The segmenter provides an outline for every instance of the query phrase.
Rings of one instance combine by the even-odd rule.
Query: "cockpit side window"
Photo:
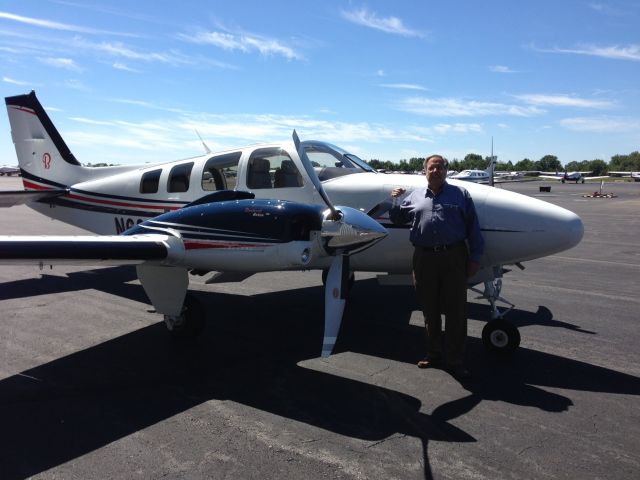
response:
[[[167,192],[185,192],[189,190],[190,177],[194,162],[175,165],[171,170],[169,176],[167,187]]]
[[[234,152],[213,157],[207,160],[203,169],[201,184],[203,190],[207,191],[222,190],[231,190],[235,189],[237,177],[238,164],[241,157],[241,152]]]
[[[159,182],[162,171],[161,169],[146,172],[142,175],[140,185],[140,193],[157,193],[158,191]]]
[[[303,179],[296,165],[289,155],[287,151],[280,148],[275,147],[258,149],[251,153],[248,165],[247,182],[247,188],[252,189],[277,188],[294,188],[303,186]]]

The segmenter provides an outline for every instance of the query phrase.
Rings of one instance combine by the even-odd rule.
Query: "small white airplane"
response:
[[[636,172],[626,171],[612,171],[608,173],[612,176],[619,177],[628,177],[637,182],[640,182],[640,171]]]
[[[473,169],[467,169],[447,177],[450,179],[460,180],[470,182],[486,184],[493,184],[494,173],[496,158],[492,154],[490,164],[485,170]]]
[[[4,176],[4,175],[8,176],[15,175],[20,175],[20,169],[17,167],[4,166],[0,166],[0,176]]]
[[[560,173],[542,172],[541,171],[537,178],[541,178],[553,180],[558,180],[564,183],[568,181],[573,181],[577,184],[578,182],[583,183],[587,180],[595,180],[600,179],[609,178],[609,176],[593,176],[589,177],[584,175],[589,173],[591,173],[587,171],[583,172],[576,171],[570,172],[565,172]]]
[[[500,182],[498,181],[513,180],[518,180],[524,178],[524,173],[517,171],[494,171],[494,180]]]
[[[293,140],[245,147],[162,164],[95,168],[82,167],[72,154],[33,92],[5,99],[25,191],[0,192],[0,205],[24,203],[46,216],[95,232],[98,236],[76,237],[0,237],[0,262],[45,264],[60,263],[136,263],[140,282],[157,312],[163,314],[168,327],[173,333],[189,335],[200,330],[205,313],[187,293],[189,272],[201,274],[210,271],[249,274],[265,271],[321,269],[326,276],[325,305],[325,335],[322,354],[329,356],[338,332],[351,271],[383,272],[381,283],[410,282],[412,249],[408,239],[410,225],[392,225],[387,213],[393,202],[389,194],[396,187],[404,187],[407,193],[426,184],[423,176],[379,174],[356,156],[330,144],[317,141],[300,142],[294,131]],[[507,266],[551,255],[578,245],[583,235],[583,224],[575,213],[538,199],[473,183],[464,183],[475,203],[486,246],[479,273],[470,280],[470,286],[484,283],[484,291],[472,288],[490,302],[492,319],[483,330],[484,346],[498,352],[512,352],[521,342],[517,328],[503,317],[514,305],[500,296],[503,275]],[[508,309],[498,308],[497,301],[507,303]],[[333,202],[346,207],[333,207]]]

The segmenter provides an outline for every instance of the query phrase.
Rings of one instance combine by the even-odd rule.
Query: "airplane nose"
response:
[[[579,216],[569,210],[535,198],[504,190],[492,189],[486,197],[479,214],[486,245],[486,253],[493,263],[502,264],[520,262],[555,254],[574,247],[581,241],[584,231],[584,226]]]

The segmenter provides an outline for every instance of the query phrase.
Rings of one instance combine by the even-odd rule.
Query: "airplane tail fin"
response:
[[[31,190],[46,190],[54,188],[64,188],[75,183],[86,180],[95,176],[90,169],[82,166],[73,155],[37,98],[35,92],[27,94],[5,98],[12,136],[25,188]]]

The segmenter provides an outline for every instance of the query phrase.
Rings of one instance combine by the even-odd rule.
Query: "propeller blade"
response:
[[[297,152],[302,162],[309,177],[312,181],[314,186],[323,200],[330,210],[331,212],[330,218],[335,220],[339,219],[339,214],[333,205],[325,191],[304,149],[301,145],[299,138],[295,129],[294,130],[292,136]]]
[[[346,300],[346,292],[347,280],[349,273],[349,260],[347,255],[336,255],[332,262],[328,272],[325,289],[325,323],[323,344],[321,356],[326,357],[330,356],[333,350],[340,328]]]

